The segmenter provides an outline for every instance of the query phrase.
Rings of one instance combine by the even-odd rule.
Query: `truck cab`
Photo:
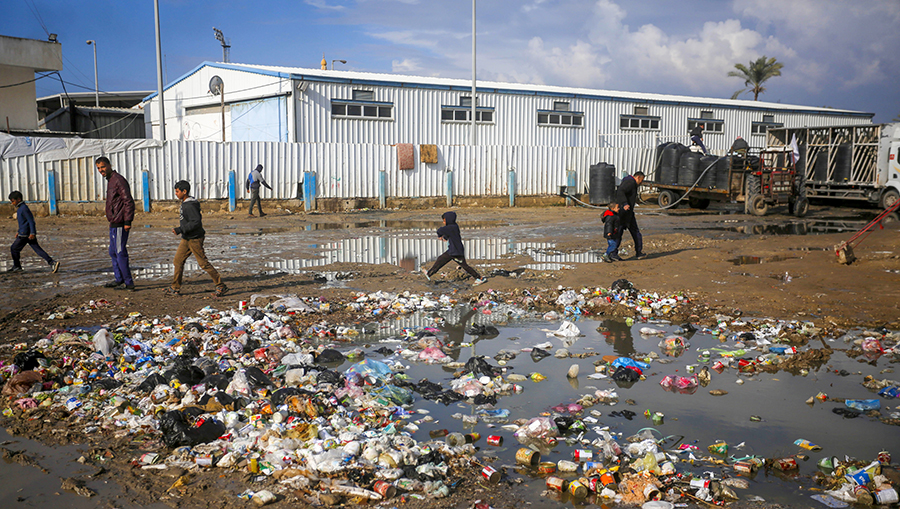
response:
[[[879,152],[879,180],[884,179],[881,183],[883,187],[878,201],[880,206],[885,209],[893,206],[900,197],[900,124],[888,124],[882,131],[882,141]]]

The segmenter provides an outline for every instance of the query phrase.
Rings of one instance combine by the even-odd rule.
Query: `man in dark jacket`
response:
[[[255,202],[259,209],[259,217],[264,217],[268,214],[263,213],[261,205],[261,200],[259,196],[260,185],[263,185],[270,190],[272,189],[260,174],[264,167],[259,163],[256,168],[249,174],[245,185],[246,189],[251,195],[249,209],[249,216],[253,216],[252,210]]]
[[[102,156],[95,159],[95,164],[99,173],[107,180],[106,207],[106,216],[109,223],[109,254],[112,260],[113,270],[116,279],[105,284],[106,287],[134,291],[134,284],[129,265],[129,259],[126,246],[135,211],[134,201],[127,180],[121,175],[113,170],[109,158]]]
[[[176,197],[181,201],[180,210],[180,226],[172,229],[173,233],[182,237],[174,258],[174,276],[171,288],[166,291],[167,295],[180,295],[185,262],[192,253],[201,269],[205,270],[212,279],[215,285],[215,291],[214,295],[218,297],[224,295],[227,289],[219,274],[206,257],[204,248],[205,232],[202,225],[202,214],[200,208],[200,202],[195,198],[190,196],[190,184],[183,180],[176,183],[174,187]]]
[[[460,229],[456,221],[457,216],[455,212],[451,211],[447,211],[441,216],[445,225],[437,229],[437,233],[438,237],[448,242],[448,249],[438,257],[432,267],[426,274],[426,278],[430,281],[432,276],[438,272],[442,267],[452,260],[454,261],[475,279],[474,285],[478,285],[484,283],[487,279],[482,279],[476,270],[467,264],[465,256],[464,246],[461,239]]]
[[[646,257],[643,251],[642,237],[636,221],[634,210],[638,193],[638,189],[644,179],[644,172],[638,171],[632,176],[627,176],[623,178],[616,192],[616,201],[619,205],[622,228],[623,231],[627,229],[630,233],[635,245],[635,254],[634,258],[638,259]],[[618,249],[621,245],[621,241],[611,256],[611,258],[618,258]]]
[[[690,132],[690,138],[693,143],[698,145],[702,150],[704,154],[709,154],[702,140],[703,133],[704,129],[704,124],[698,123]]]
[[[20,272],[23,270],[20,263],[20,254],[22,250],[26,245],[30,245],[35,253],[46,261],[51,267],[54,274],[58,271],[60,264],[58,261],[54,261],[41,247],[38,243],[36,236],[36,224],[32,213],[29,208],[24,202],[22,193],[17,190],[11,192],[8,197],[11,203],[16,209],[16,217],[18,224],[18,228],[16,238],[11,247],[11,251],[13,266],[6,272]]]

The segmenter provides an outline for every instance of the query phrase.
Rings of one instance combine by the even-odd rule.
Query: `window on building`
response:
[[[783,123],[779,123],[774,121],[774,115],[763,115],[763,120],[760,122],[752,122],[751,127],[751,135],[765,135],[768,129],[774,127],[783,127]]]
[[[700,116],[701,119],[715,119],[714,113],[712,111],[708,111],[704,110],[705,111],[701,111]]]
[[[554,102],[553,110],[556,111],[569,111],[570,106],[569,102],[557,101]]]
[[[647,106],[634,106],[633,115],[636,116],[648,116],[649,114],[649,107]]]
[[[472,100],[471,96],[460,96],[459,106],[441,105],[441,121],[445,123],[462,122],[471,122],[472,104]],[[494,123],[494,108],[478,106],[480,102],[479,98],[476,98],[476,123]]]
[[[660,117],[652,116],[624,115],[620,115],[620,128],[624,130],[660,130]]]
[[[553,110],[537,110],[537,122],[539,126],[570,127],[582,127],[584,124],[584,113],[582,112],[555,109]],[[568,109],[568,103],[563,103],[555,102],[554,108],[561,104],[565,104]]]
[[[702,117],[699,119],[688,119],[687,129],[689,131],[695,128],[699,124],[703,123],[703,133],[717,133],[719,134],[724,133],[724,120]]]
[[[354,101],[375,101],[375,96],[374,91],[370,90],[352,90],[352,97]]]
[[[331,101],[331,105],[332,117],[341,118],[352,118],[382,120],[392,120],[393,103],[344,100],[335,99]]]

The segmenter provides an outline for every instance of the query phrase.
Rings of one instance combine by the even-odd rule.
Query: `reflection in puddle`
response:
[[[734,265],[746,265],[761,264],[765,262],[775,262],[793,259],[797,259],[800,257],[790,256],[774,256],[766,258],[754,256],[739,256],[735,258],[727,260]]]
[[[428,230],[433,231],[442,226],[441,220],[434,221],[422,220],[373,220],[358,222],[337,222],[315,223],[300,226],[288,227],[268,226],[256,228],[225,227],[221,230],[239,230],[227,233],[234,235],[246,235],[255,236],[270,235],[282,233],[297,233],[313,231],[325,231],[351,229],[374,229],[378,228],[389,229],[422,230]],[[498,220],[486,221],[467,221],[464,225],[460,225],[462,231],[475,230],[503,226],[509,224]],[[208,230],[217,233],[225,233],[221,231]]]
[[[823,219],[825,220],[810,220],[780,224],[753,224],[729,226],[723,226],[705,225],[693,227],[675,227],[674,230],[689,230],[694,231],[701,230],[730,232],[755,235],[814,235],[855,232],[866,226],[869,222],[862,220]],[[895,228],[900,224],[900,220],[894,220],[889,217],[882,221],[882,226],[886,228]]]

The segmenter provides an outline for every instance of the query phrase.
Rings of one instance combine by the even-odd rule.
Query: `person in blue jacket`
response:
[[[38,243],[36,236],[36,225],[34,217],[28,206],[24,203],[22,193],[17,190],[11,192],[8,197],[11,203],[16,209],[16,214],[18,225],[17,237],[11,246],[11,251],[13,266],[6,272],[19,272],[23,271],[20,261],[20,254],[26,245],[30,245],[36,254],[45,260],[51,266],[53,274],[59,271],[60,263],[54,260],[44,251]]]
[[[482,278],[474,268],[467,264],[465,256],[464,246],[461,239],[460,228],[456,222],[457,214],[452,211],[447,211],[441,216],[445,226],[438,228],[437,233],[438,237],[448,242],[448,249],[438,257],[432,267],[426,273],[426,278],[430,281],[432,276],[436,274],[441,268],[452,260],[454,261],[475,279],[474,285],[478,285],[483,283],[487,280]]]

